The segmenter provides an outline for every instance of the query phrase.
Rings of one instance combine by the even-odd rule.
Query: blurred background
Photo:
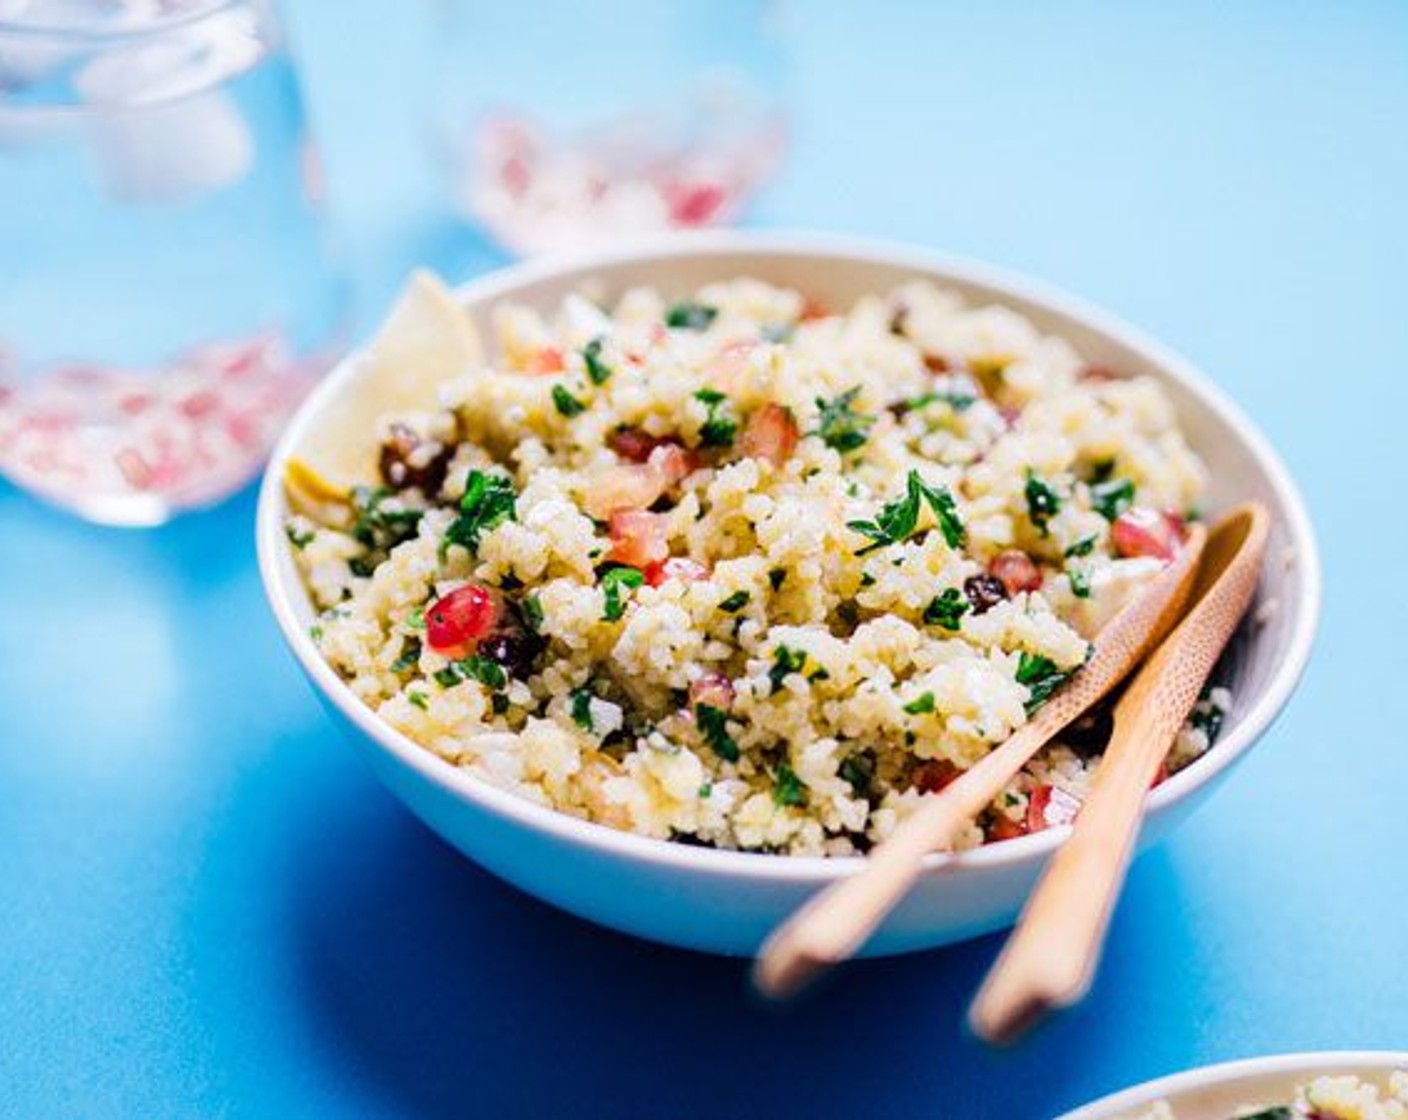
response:
[[[1395,607],[1365,604],[1407,542],[1395,459],[1408,398],[1404,263],[1408,258],[1408,8],[1398,3],[840,3],[597,4],[284,0],[281,33],[259,12],[232,36],[260,65],[201,48],[223,71],[213,100],[181,95],[154,148],[143,128],[96,129],[45,111],[58,140],[35,147],[24,96],[71,101],[74,74],[27,39],[0,68],[0,419],[44,415],[33,449],[54,448],[53,410],[84,412],[73,452],[108,473],[52,485],[12,456],[0,506],[0,1115],[836,1115],[1049,1116],[1123,1085],[1198,1063],[1294,1049],[1403,1046],[1408,1032],[1400,853],[1363,836],[1408,838],[1381,699],[1399,693]],[[875,235],[983,258],[1035,274],[1109,307],[1194,358],[1241,403],[1280,449],[1307,495],[1323,545],[1330,594],[1317,663],[1278,729],[1206,813],[1136,865],[1092,999],[1016,1053],[985,1054],[961,1033],[960,1014],[997,942],[854,968],[793,1015],[774,1015],[747,1001],[741,965],[642,945],[545,910],[455,857],[385,797],[334,737],[267,618],[251,551],[252,477],[288,406],[341,346],[366,336],[413,265],[459,280],[581,232],[718,221]],[[183,417],[158,458],[118,459],[133,419]],[[21,373],[19,352],[49,353],[53,337],[93,347],[78,370]],[[135,534],[90,524],[33,498],[47,495],[99,519],[152,524],[234,488],[226,503]],[[124,262],[106,206],[111,199],[142,212],[138,255]],[[234,211],[191,206],[224,178],[253,185]],[[107,97],[166,69],[144,62],[85,88]],[[240,419],[206,411],[211,383],[240,385]],[[26,6],[0,0],[0,29]],[[127,398],[164,384],[155,404]]]

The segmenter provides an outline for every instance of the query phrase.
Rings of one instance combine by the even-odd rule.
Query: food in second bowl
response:
[[[1408,1120],[1408,1072],[1398,1072],[1391,1075],[1386,1086],[1382,1088],[1370,1080],[1344,1075],[1318,1077],[1297,1088],[1292,1100],[1276,1105],[1250,1105],[1228,1116],[1225,1120]],[[1184,1120],[1169,1104],[1161,1102],[1149,1110],[1126,1120]]]
[[[495,309],[496,353],[442,388],[439,408],[392,414],[338,436],[376,459],[380,476],[346,494],[299,460],[291,465],[289,538],[320,615],[313,634],[323,655],[381,718],[451,763],[546,806],[646,835],[728,848],[795,854],[854,854],[884,837],[925,793],[939,789],[1012,733],[1086,659],[1092,634],[1178,550],[1206,479],[1158,382],[1091,366],[1073,346],[1003,306],[968,306],[954,293],[917,281],[842,308],[820,308],[793,291],[739,278],[687,293],[628,290],[609,309],[573,295],[550,317],[511,303]],[[1009,838],[1072,818],[1106,736],[1096,717],[1047,748],[970,829],[962,846]],[[1230,702],[1220,688],[1207,695],[1169,760],[1175,770],[1208,747]]]

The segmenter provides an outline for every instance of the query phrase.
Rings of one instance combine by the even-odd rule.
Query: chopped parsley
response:
[[[1092,507],[1108,521],[1114,522],[1133,502],[1135,491],[1134,483],[1128,479],[1111,480],[1093,483],[1090,488]]]
[[[1065,549],[1064,555],[1068,558],[1085,557],[1092,552],[1097,542],[1095,534],[1082,539]]]
[[[872,542],[856,553],[862,555],[881,547],[908,539],[915,531],[922,504],[927,504],[934,514],[947,544],[952,548],[957,547],[964,538],[964,528],[951,493],[945,488],[935,488],[924,482],[916,469],[908,472],[906,496],[884,504],[873,521],[849,521],[848,527],[868,538]]]
[[[665,323],[669,328],[702,331],[708,328],[717,316],[718,312],[716,308],[688,300],[675,303],[666,312]]]
[[[355,486],[350,495],[355,517],[350,533],[359,543],[374,551],[386,551],[414,536],[423,514],[422,510],[405,507],[396,497],[395,492],[386,487]],[[393,499],[391,507],[386,506],[387,499]]]
[[[574,722],[585,731],[590,732],[594,731],[591,709],[592,693],[587,685],[574,690],[571,694],[570,714]]]
[[[902,402],[907,410],[919,410],[935,403],[944,403],[957,412],[964,412],[976,402],[977,397],[973,394],[955,390],[948,391],[930,391]]]
[[[434,680],[444,688],[450,688],[465,680],[476,680],[492,690],[502,689],[507,684],[507,675],[503,667],[493,659],[479,655],[472,656],[454,661],[434,674]]]
[[[285,524],[285,530],[287,538],[294,548],[301,551],[315,538],[315,531],[302,529],[292,522]]]
[[[875,421],[875,417],[868,414],[855,412],[851,407],[861,391],[861,386],[855,386],[829,401],[819,397],[815,401],[820,413],[817,427],[808,434],[819,436],[827,446],[843,454],[853,451],[864,445],[868,437],[868,431]]]
[[[561,384],[555,384],[552,388],[551,394],[556,410],[563,416],[567,418],[575,417],[585,411],[586,407],[581,401],[576,398]]]
[[[492,529],[505,521],[516,519],[516,495],[512,483],[505,477],[472,469],[468,475],[458,517],[447,529],[441,548],[442,558],[445,551],[450,545],[458,544],[475,554],[483,533]]]
[[[743,608],[749,602],[751,597],[749,592],[745,590],[739,590],[731,594],[719,603],[719,609],[727,613],[735,613]]]
[[[945,589],[941,594],[932,599],[923,612],[923,620],[926,624],[937,625],[949,631],[959,631],[961,618],[971,608],[968,600],[959,589],[951,587]]]
[[[721,414],[721,406],[725,406],[728,400],[726,394],[714,389],[706,388],[695,392],[694,397],[708,407],[708,417],[700,429],[700,438],[702,446],[727,448],[732,446],[737,435],[738,423],[734,418]]]
[[[935,698],[933,693],[926,691],[909,703],[904,705],[903,709],[906,713],[914,715],[928,713],[932,713],[935,709]]]
[[[582,354],[587,374],[594,385],[602,385],[610,378],[613,370],[601,357],[603,342],[602,338],[598,337],[591,340],[584,348]]]
[[[1070,675],[1070,671],[1060,670],[1050,658],[1023,651],[1020,656],[1016,677],[1017,682],[1028,687],[1029,697],[1025,706],[1029,716],[1041,707]]]
[[[422,632],[426,629],[426,623],[424,615],[425,611],[424,607],[416,607],[407,617],[404,622],[405,627],[410,630],[417,633]]]
[[[422,650],[422,643],[418,638],[408,637],[403,644],[401,652],[397,658],[390,666],[391,671],[397,673],[405,672],[416,666],[419,660]]]
[[[1025,495],[1029,519],[1043,537],[1049,535],[1048,522],[1059,512],[1061,505],[1060,498],[1051,486],[1028,468],[1026,476]]]
[[[537,595],[529,595],[520,601],[519,607],[520,613],[527,628],[534,633],[540,633],[544,619],[544,614],[540,599]]]
[[[847,757],[840,765],[838,772],[839,776],[850,784],[856,796],[866,796],[871,786],[875,775],[876,765],[876,757],[872,751],[863,750]]]
[[[726,761],[737,761],[740,755],[739,747],[726,728],[727,715],[725,711],[717,707],[699,702],[695,707],[695,715],[698,727],[705,741],[718,756]]]
[[[626,566],[618,566],[607,569],[599,578],[604,598],[604,611],[603,618],[607,621],[617,621],[623,616],[630,589],[640,588],[644,583],[644,575],[639,569]]]
[[[1090,598],[1092,592],[1089,572],[1086,566],[1078,563],[1067,564],[1066,572],[1072,592],[1075,597],[1083,599]]]
[[[806,789],[801,780],[787,762],[780,762],[774,776],[773,799],[778,806],[803,806],[806,802]]]
[[[774,663],[767,673],[774,692],[781,688],[785,678],[792,673],[800,673],[806,664],[807,656],[804,650],[793,650],[783,645],[778,645],[774,651]]]
[[[414,706],[422,710],[428,710],[429,701],[425,693],[418,691],[408,691],[406,695],[409,702]]]

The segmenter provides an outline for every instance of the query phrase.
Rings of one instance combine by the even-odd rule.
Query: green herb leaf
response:
[[[550,392],[556,409],[561,415],[567,418],[575,417],[585,411],[586,406],[576,398],[561,384],[555,384]]]
[[[726,727],[727,715],[724,710],[705,703],[695,704],[696,721],[704,740],[719,757],[727,761],[737,761],[740,756],[739,748],[736,742],[729,734]]]
[[[591,340],[583,349],[582,353],[587,373],[594,385],[602,385],[611,377],[613,370],[601,357],[603,345],[603,339],[599,337]]]
[[[855,386],[829,401],[816,397],[816,404],[820,412],[818,426],[807,434],[819,436],[826,445],[843,454],[853,451],[864,445],[867,440],[870,427],[875,423],[875,416],[854,411],[851,407],[861,391],[861,386]]]
[[[424,511],[404,507],[394,491],[386,487],[357,486],[351,490],[351,503],[356,517],[349,533],[360,543],[369,549],[379,552],[386,552],[415,535]]]
[[[876,768],[876,757],[872,751],[863,750],[847,757],[839,766],[838,773],[841,778],[849,783],[857,797],[865,797],[870,789],[874,779]]]
[[[719,603],[719,609],[727,613],[735,613],[743,608],[749,602],[751,597],[749,592],[745,590],[740,590],[733,593]]]
[[[593,695],[588,686],[583,686],[571,692],[571,702],[570,713],[573,720],[578,726],[589,733],[594,731],[591,709],[591,702]]]
[[[773,799],[777,805],[799,807],[806,804],[806,787],[787,762],[780,762],[774,776]]]
[[[934,403],[944,403],[957,412],[964,412],[974,404],[977,399],[975,395],[958,391],[930,391],[903,402],[907,410],[920,410]]]
[[[639,569],[626,566],[618,566],[607,569],[599,578],[604,598],[604,619],[608,621],[617,621],[623,616],[630,589],[640,588],[644,583],[644,575]]]
[[[769,670],[768,675],[774,692],[781,688],[783,680],[792,673],[800,673],[805,665],[807,657],[805,651],[790,649],[783,645],[778,645],[774,651],[774,663]]]
[[[932,692],[926,691],[908,704],[904,705],[903,710],[909,714],[919,714],[930,713],[935,710],[935,698]]]
[[[1026,473],[1025,495],[1029,518],[1043,537],[1049,535],[1048,522],[1059,512],[1061,505],[1060,498],[1051,486],[1029,469]]]
[[[1090,598],[1092,592],[1089,572],[1086,566],[1078,563],[1072,563],[1067,565],[1066,571],[1073,595],[1078,598],[1085,599]]]
[[[424,632],[426,628],[426,624],[424,614],[424,607],[417,607],[408,615],[404,622],[405,627],[414,632]]]
[[[537,595],[529,595],[520,601],[519,606],[520,613],[528,629],[535,633],[540,633],[544,619],[544,614],[540,599]]]
[[[695,331],[703,331],[711,325],[718,313],[717,308],[687,300],[678,302],[668,309],[665,320],[667,326],[674,329],[685,329]]]
[[[425,693],[413,690],[407,692],[407,700],[414,706],[422,710],[428,710],[429,703],[428,698]]]
[[[285,533],[291,545],[296,549],[301,551],[315,538],[315,531],[300,529],[295,523],[290,522],[285,524]]]
[[[1092,507],[1108,521],[1114,522],[1133,502],[1135,493],[1134,483],[1128,479],[1112,480],[1095,483],[1090,488]]]
[[[1049,658],[1023,651],[1020,655],[1016,681],[1028,687],[1029,697],[1026,703],[1026,711],[1029,716],[1039,709],[1072,673],[1062,670]]]
[[[469,472],[460,506],[460,513],[446,531],[441,548],[442,559],[449,545],[461,545],[472,553],[476,553],[482,534],[509,520],[516,519],[516,495],[512,483],[502,475],[490,474],[474,469]]]
[[[935,624],[949,631],[959,631],[962,617],[970,608],[970,603],[959,589],[950,587],[930,601],[923,612],[923,621],[927,624]]]
[[[434,679],[445,688],[450,688],[462,681],[475,680],[494,691],[503,688],[507,682],[507,675],[503,667],[493,659],[479,655],[472,655],[465,658],[454,661],[434,674]]]
[[[417,638],[408,636],[403,643],[401,652],[397,658],[390,667],[391,671],[397,673],[405,672],[415,667],[418,663],[422,650],[422,642]]]
[[[725,394],[716,390],[705,388],[694,393],[695,398],[705,404],[708,410],[708,417],[700,429],[700,438],[702,446],[727,448],[732,446],[737,435],[738,423],[736,419],[720,413],[729,400]]]
[[[938,520],[940,530],[950,548],[957,547],[964,538],[965,530],[951,493],[945,488],[933,487],[924,482],[916,469],[908,472],[905,496],[884,504],[873,521],[849,521],[848,527],[870,539],[872,543],[856,553],[862,555],[881,547],[908,539],[915,532],[922,503],[928,505]]]
[[[1068,558],[1088,556],[1097,544],[1097,536],[1091,535],[1077,542],[1066,549],[1064,555]]]

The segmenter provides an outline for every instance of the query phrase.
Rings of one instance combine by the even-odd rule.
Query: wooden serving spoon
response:
[[[761,993],[778,998],[794,994],[823,971],[851,956],[909,889],[919,875],[925,855],[949,845],[958,831],[984,810],[1041,747],[1120,683],[1168,632],[1181,615],[1193,585],[1207,532],[1196,524],[1177,557],[1099,631],[1089,662],[1041,708],[1034,718],[939,793],[930,795],[871,853],[863,869],[823,890],[774,932],[760,949],[753,973],[754,984]]]
[[[1009,1043],[1051,1010],[1075,1004],[1089,989],[1116,897],[1122,885],[1140,823],[1146,794],[1173,740],[1199,698],[1204,683],[1251,602],[1259,576],[1270,524],[1269,514],[1261,504],[1248,503],[1227,514],[1212,531],[1194,590],[1193,607],[1135,678],[1115,708],[1113,733],[1073,832],[1056,856],[1027,904],[1016,929],[975,1000],[969,1016],[974,1031],[989,1042]]]

